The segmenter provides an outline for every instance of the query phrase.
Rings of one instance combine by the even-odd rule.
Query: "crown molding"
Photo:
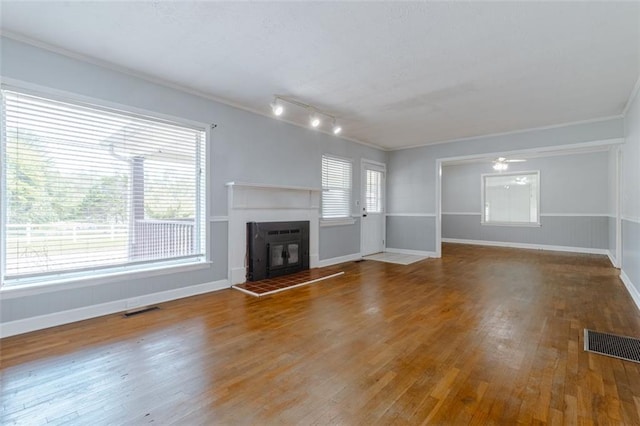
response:
[[[321,129],[310,129],[306,125],[282,118],[275,118],[269,113],[243,105],[207,92],[202,91],[189,86],[160,78],[87,55],[68,50],[61,47],[16,33],[0,29],[0,36],[4,37],[84,62],[137,78],[162,86],[176,90],[241,110],[289,124],[304,129],[325,134],[332,137],[348,141],[382,151],[389,152],[457,142],[520,134],[534,131],[538,131],[624,118],[640,89],[640,76],[638,79],[621,114],[597,118],[522,129],[443,140],[394,148],[388,147],[342,135],[335,135],[329,131]]]
[[[615,116],[610,116],[591,119],[557,124],[552,125],[535,127],[511,131],[488,134],[467,137],[433,142],[415,145],[399,148],[388,149],[388,151],[396,151],[423,147],[437,145],[459,142],[484,139],[493,137],[506,136],[526,133],[534,131],[539,131],[565,127],[576,125],[593,123],[624,118],[624,115],[613,115]]]
[[[578,154],[596,152],[609,150],[610,148],[624,143],[624,138],[613,138],[609,139],[570,144],[556,145],[496,152],[439,158],[435,161],[443,166],[470,163],[482,161],[501,156],[510,157],[517,156],[521,156],[529,159],[554,156]]]
[[[232,101],[225,98],[218,97],[213,94],[199,90],[189,86],[180,84],[122,66],[91,56],[79,53],[45,42],[27,37],[20,34],[0,29],[0,37],[4,37],[13,40],[76,60],[88,63],[149,82],[154,84],[179,91],[215,102],[224,105],[272,119],[274,119],[271,114]],[[363,141],[343,135],[335,135],[329,131],[321,129],[309,129],[306,125],[282,118],[276,120],[311,131],[322,133],[332,137],[348,141],[383,151],[388,151],[388,148],[372,143]]]
[[[632,90],[623,110],[622,114],[625,118],[626,117],[629,109],[635,99],[640,91],[640,76],[639,76]]]

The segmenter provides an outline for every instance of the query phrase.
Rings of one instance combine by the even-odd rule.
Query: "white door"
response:
[[[362,165],[362,176],[361,180],[362,184],[361,219],[361,253],[363,256],[384,251],[385,243],[385,220],[384,211],[385,201],[384,197],[385,191],[385,164],[363,160]]]

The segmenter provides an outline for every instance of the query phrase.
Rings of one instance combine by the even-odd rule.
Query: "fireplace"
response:
[[[291,222],[247,222],[247,281],[256,281],[309,269],[309,221],[295,221]]]

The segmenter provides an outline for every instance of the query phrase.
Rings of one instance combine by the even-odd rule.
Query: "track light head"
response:
[[[312,113],[310,116],[310,124],[313,128],[317,128],[321,124],[321,120],[319,115],[316,113]]]
[[[333,128],[333,134],[336,135],[340,134],[342,130],[341,126],[338,125],[334,123]]]
[[[284,107],[281,101],[277,98],[271,103],[271,105],[272,111],[275,116],[281,116],[284,112]]]

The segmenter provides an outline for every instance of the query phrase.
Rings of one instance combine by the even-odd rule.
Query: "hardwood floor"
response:
[[[258,299],[231,289],[162,304],[159,310],[128,318],[113,315],[0,340],[1,398],[0,424],[181,424],[367,424],[617,424],[640,425],[640,364],[583,352],[583,328],[640,337],[640,314],[606,257],[445,244],[442,259],[430,259],[406,266],[371,261],[343,264],[343,276]]]

